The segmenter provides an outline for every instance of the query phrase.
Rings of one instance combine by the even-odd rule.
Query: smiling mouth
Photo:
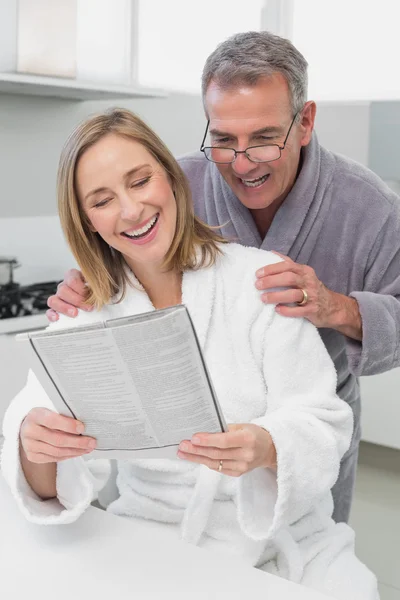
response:
[[[259,187],[264,184],[267,180],[271,174],[267,174],[256,179],[248,180],[240,178],[241,183],[246,187],[253,188]]]
[[[159,217],[159,214],[156,214],[145,226],[139,229],[131,231],[129,234],[126,232],[122,232],[121,236],[122,235],[130,239],[139,239],[144,237],[150,233],[155,226],[158,221]]]

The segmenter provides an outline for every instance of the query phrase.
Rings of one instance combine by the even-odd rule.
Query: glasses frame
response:
[[[296,118],[300,111],[295,113],[295,114],[292,120],[285,138],[282,145],[276,144],[265,144],[247,147],[244,151],[239,151],[233,148],[228,148],[216,146],[203,146],[209,129],[210,120],[208,120],[206,128],[201,145],[200,150],[209,161],[219,164],[232,164],[236,159],[238,154],[245,154],[248,160],[252,162],[257,163],[273,162],[281,157],[283,149],[284,150],[291,131]],[[273,146],[279,148],[279,156],[275,159],[263,161],[256,161],[251,158],[248,154],[248,150],[255,148],[265,147],[266,146],[271,147]],[[207,157],[205,150],[214,148],[221,148],[234,151],[234,158],[230,161],[227,162],[215,161]]]

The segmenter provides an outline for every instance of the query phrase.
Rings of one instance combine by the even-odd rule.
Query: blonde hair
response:
[[[221,251],[219,244],[226,241],[215,232],[215,228],[208,226],[195,216],[189,184],[181,168],[171,153],[159,137],[138,117],[126,109],[112,109],[87,119],[76,128],[67,140],[62,151],[59,163],[57,183],[58,209],[62,228],[67,241],[88,285],[87,303],[100,308],[116,297],[118,302],[123,299],[129,279],[126,263],[121,253],[111,248],[98,233],[91,230],[89,220],[82,207],[76,191],[76,170],[79,160],[85,151],[111,132],[142,144],[163,168],[169,177],[176,201],[177,209],[176,229],[172,243],[165,257],[163,268],[180,272],[212,265]]]

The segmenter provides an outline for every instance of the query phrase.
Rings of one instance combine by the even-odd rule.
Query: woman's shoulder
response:
[[[216,281],[217,294],[222,293],[225,300],[232,307],[243,307],[248,317],[266,313],[263,318],[268,314],[273,313],[273,305],[269,304],[267,305],[262,302],[260,291],[255,287],[256,279],[256,270],[267,265],[276,263],[282,260],[279,256],[271,252],[237,244],[230,243],[223,246],[221,255],[216,270],[217,274]]]
[[[280,262],[284,259],[273,252],[256,248],[242,245],[235,243],[230,243],[222,246],[223,256],[221,262],[221,268],[231,269],[234,268],[238,274],[242,271],[245,272],[250,272],[252,276],[255,276],[255,270],[268,265]]]

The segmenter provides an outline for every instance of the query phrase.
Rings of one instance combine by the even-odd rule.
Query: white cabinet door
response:
[[[10,334],[4,334],[0,335],[0,423],[2,423],[5,411],[12,399],[21,388],[25,385],[28,369],[24,354],[18,346],[15,340],[15,333]]]
[[[360,377],[362,410],[362,439],[373,443],[400,449],[400,367],[385,373],[361,378]]]

